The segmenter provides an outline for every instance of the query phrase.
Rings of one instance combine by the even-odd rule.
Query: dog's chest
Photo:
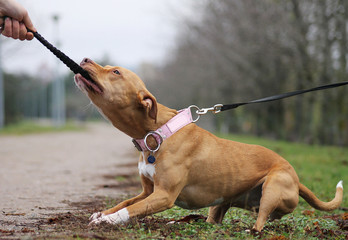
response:
[[[142,160],[143,161],[139,161],[138,164],[139,174],[142,175],[143,175],[149,179],[153,182],[154,181],[153,178],[156,172],[155,169],[155,164],[149,164]]]

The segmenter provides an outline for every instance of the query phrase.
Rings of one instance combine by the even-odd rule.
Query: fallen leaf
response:
[[[309,210],[306,210],[302,211],[302,214],[308,216],[313,216],[314,215],[314,211]]]

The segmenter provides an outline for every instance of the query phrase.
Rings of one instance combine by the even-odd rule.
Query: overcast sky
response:
[[[192,13],[189,0],[70,0],[17,0],[28,9],[32,20],[39,33],[55,45],[58,38],[61,44],[59,48],[66,54],[78,63],[85,57],[89,57],[95,60],[101,59],[107,55],[111,60],[110,64],[117,64],[134,70],[140,62],[162,63],[166,55],[173,45],[175,39],[179,16],[186,16]],[[63,64],[57,63],[55,57],[42,45],[36,40],[22,42],[18,40],[7,39],[1,36],[1,47],[2,65],[6,71],[17,72],[28,72],[37,74],[43,66],[53,68],[58,65],[61,71],[67,71]],[[52,16],[56,14],[60,16],[59,27],[55,25]]]

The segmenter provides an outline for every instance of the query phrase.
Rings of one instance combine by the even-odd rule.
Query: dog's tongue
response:
[[[93,83],[91,85],[94,90],[99,93],[102,93],[101,89]]]
[[[78,74],[75,75],[77,76],[81,76],[83,81],[86,83],[84,84],[86,84],[96,92],[101,93],[102,93],[102,91],[96,84],[92,79],[86,79],[85,77],[78,73]]]

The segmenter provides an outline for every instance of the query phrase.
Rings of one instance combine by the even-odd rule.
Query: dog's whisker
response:
[[[83,107],[83,111],[86,111],[93,106],[93,104],[90,100],[90,104],[89,102],[86,106]]]

